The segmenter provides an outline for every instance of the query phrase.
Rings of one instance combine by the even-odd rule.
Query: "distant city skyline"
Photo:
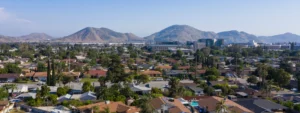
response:
[[[183,25],[188,25],[204,31],[210,31],[217,32],[233,30],[244,31],[259,36],[267,36],[281,34],[288,32],[300,35],[300,13],[299,0],[276,1],[272,0],[253,0],[249,1],[231,0],[222,1],[214,0],[207,1],[197,0],[190,0],[186,1],[178,0],[153,0],[149,1],[131,0],[126,1],[122,0],[109,1],[89,0],[85,1],[65,0],[53,0],[49,1],[35,0],[25,0],[21,1],[13,0],[7,0],[5,1],[0,1],[0,35],[15,36],[26,35],[32,33],[45,33],[55,37],[61,37],[69,35],[86,27],[94,27],[99,28],[103,27],[111,29],[118,32],[127,32],[136,34],[137,36],[144,37],[150,35],[174,24]]]

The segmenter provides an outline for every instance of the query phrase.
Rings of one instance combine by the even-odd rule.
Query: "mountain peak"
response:
[[[32,42],[36,42],[48,40],[53,39],[53,37],[45,33],[29,33],[31,34],[20,36],[21,37],[16,37],[21,41]]]
[[[123,33],[117,32],[107,28],[102,27],[102,28],[87,27],[75,33],[57,40],[55,41],[72,42],[94,42],[92,43],[98,42],[102,43],[111,42],[125,42],[131,40],[139,39],[140,38],[132,34],[128,35],[128,33]]]
[[[212,32],[207,32],[201,31],[193,27],[186,25],[172,25],[164,29],[149,36],[145,37],[146,40],[163,41],[178,41],[182,42],[189,41],[195,41],[202,38],[216,38],[216,34]]]

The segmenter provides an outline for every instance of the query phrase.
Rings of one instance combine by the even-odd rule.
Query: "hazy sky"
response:
[[[105,27],[120,32],[130,32],[140,36],[146,36],[163,29],[174,24],[184,24],[192,26],[200,30],[217,32],[229,30],[236,30],[243,31],[257,35],[274,35],[289,32],[300,34],[300,0],[215,0],[0,0],[0,34],[4,35],[15,36],[23,35],[35,32],[43,32],[53,36],[59,37],[68,35],[88,26],[93,27]]]

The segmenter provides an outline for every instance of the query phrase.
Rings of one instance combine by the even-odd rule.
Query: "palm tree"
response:
[[[216,109],[216,113],[227,113],[228,112],[228,108],[225,104],[225,100],[226,102],[225,98],[224,100],[222,100],[218,103],[217,104]]]
[[[143,102],[139,105],[138,106],[140,109],[141,107],[141,113],[154,113],[155,111],[154,107],[150,104],[151,98],[152,100],[151,96],[147,95],[149,96],[145,96],[141,97],[141,98]]]
[[[264,85],[262,90],[266,95],[268,98],[270,94],[272,89],[273,80],[268,80],[270,81],[266,81],[268,82],[264,84],[266,85]]]

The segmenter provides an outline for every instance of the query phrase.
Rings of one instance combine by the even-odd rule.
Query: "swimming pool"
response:
[[[191,101],[190,105],[193,107],[199,106],[198,102],[196,101]]]

